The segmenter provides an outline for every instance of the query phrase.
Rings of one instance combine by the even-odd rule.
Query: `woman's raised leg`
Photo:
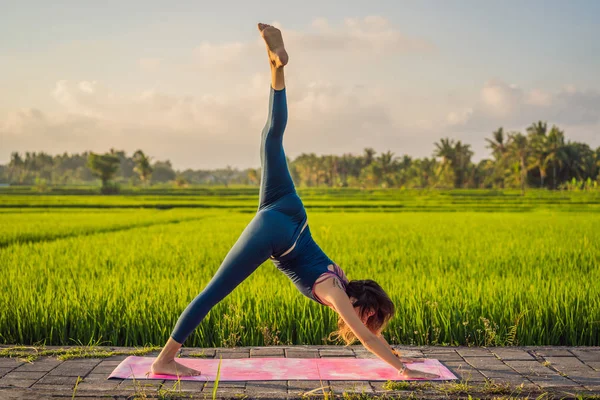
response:
[[[259,210],[266,207],[285,195],[295,192],[295,187],[289,172],[283,147],[283,136],[287,121],[288,114],[284,74],[284,67],[287,63],[288,56],[284,46],[281,33],[277,28],[264,24],[259,24],[258,28],[265,41],[270,62],[271,74],[271,84],[268,119],[262,132],[260,153],[262,170],[260,191]]]

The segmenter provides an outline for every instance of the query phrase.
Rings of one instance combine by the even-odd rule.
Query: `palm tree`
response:
[[[509,135],[511,139],[510,154],[519,162],[520,170],[520,178],[521,190],[524,195],[525,189],[525,183],[527,175],[527,158],[530,152],[529,145],[527,137],[519,132],[516,132]]]
[[[151,164],[151,158],[144,154],[142,150],[138,150],[133,154],[133,159],[136,165],[134,170],[139,176],[141,181],[145,184],[147,183],[153,171]]]
[[[377,163],[379,167],[377,170],[378,176],[378,181],[382,182],[388,187],[393,186],[393,173],[396,167],[396,162],[394,158],[394,153],[390,151],[384,152],[386,153],[381,153],[377,159]]]
[[[569,142],[564,146],[565,162],[565,166],[567,167],[568,179],[575,178],[579,180],[583,180],[595,177],[595,165],[594,152],[586,143],[573,142]]]
[[[502,126],[496,130],[497,131],[492,132],[493,139],[485,139],[488,143],[487,148],[491,149],[493,155],[497,162],[502,161],[507,151],[507,143],[505,142],[505,138],[504,132]]]
[[[458,141],[455,146],[455,160],[454,164],[455,178],[455,187],[463,187],[466,179],[465,178],[470,167],[471,163],[471,158],[473,154],[468,144],[462,144],[461,141]]]
[[[330,187],[334,186],[336,183],[336,178],[338,166],[338,157],[334,155],[327,155],[321,157],[321,167],[323,170],[323,176],[326,184]]]
[[[441,168],[450,168],[452,163],[455,158],[454,149],[454,141],[448,138],[443,138],[438,142],[433,144],[435,145],[434,156],[441,159]]]
[[[435,180],[437,165],[435,158],[428,158],[426,157],[422,159],[417,159],[411,162],[410,169],[412,170],[411,175],[413,175],[415,180],[414,185],[420,188],[426,188],[435,185]]]
[[[538,121],[537,123],[532,123],[527,129],[530,144],[532,149],[531,156],[532,159],[531,168],[537,168],[540,175],[541,187],[544,187],[544,183],[546,176],[546,170],[548,165],[547,158],[548,153],[547,146],[547,122]]]
[[[556,180],[557,176],[557,167],[562,168],[565,158],[564,148],[565,144],[564,132],[554,125],[548,134],[547,139],[547,154],[545,160],[546,164],[551,163],[553,171],[553,188],[556,189],[557,188],[557,184]]]
[[[485,139],[488,143],[487,148],[491,149],[495,161],[493,164],[494,168],[490,169],[490,163],[480,164],[480,168],[484,166],[486,170],[492,173],[487,175],[491,177],[493,186],[498,185],[498,182],[503,189],[505,182],[505,173],[507,166],[508,149],[510,145],[510,138],[504,132],[503,128],[501,127],[492,133],[493,139]]]
[[[370,165],[374,160],[374,156],[377,152],[372,148],[365,148],[363,152],[363,167]]]
[[[532,123],[526,130],[529,136],[546,136],[547,130],[547,123],[545,122],[539,121],[536,123]]]

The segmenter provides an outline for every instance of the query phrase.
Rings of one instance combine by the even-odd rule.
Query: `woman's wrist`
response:
[[[407,368],[405,364],[403,363],[402,362],[402,367],[398,370],[399,374],[403,374],[406,370]]]

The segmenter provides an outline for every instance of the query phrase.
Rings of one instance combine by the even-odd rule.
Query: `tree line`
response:
[[[486,141],[491,156],[476,163],[472,161],[473,153],[470,145],[446,137],[435,143],[432,157],[416,158],[405,155],[398,157],[390,151],[377,154],[373,148],[365,148],[362,154],[320,155],[303,153],[287,163],[295,185],[302,187],[425,188],[519,188],[524,191],[528,187],[555,189],[596,189],[600,182],[600,147],[594,150],[587,144],[567,140],[563,130],[554,125],[549,129],[546,122],[539,121],[530,125],[525,132],[507,132],[501,127],[494,131]],[[240,170],[229,167],[212,170],[174,170],[170,161],[154,161],[140,149],[129,157],[125,152],[113,150],[104,154],[92,153],[52,155],[41,152],[12,153],[9,165],[0,166],[0,183],[28,185],[73,185],[101,181],[103,193],[118,192],[118,184],[143,185],[170,183],[180,186],[191,184],[215,184],[219,185],[240,184],[258,185],[260,181],[260,169],[251,168]]]

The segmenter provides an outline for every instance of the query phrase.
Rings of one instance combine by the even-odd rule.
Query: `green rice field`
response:
[[[595,193],[507,192],[473,191],[375,191],[311,189],[299,191],[307,207],[312,235],[329,256],[342,267],[350,279],[375,279],[392,296],[398,311],[385,333],[390,342],[400,344],[461,345],[600,345],[600,194]],[[95,343],[108,345],[133,346],[164,344],[181,312],[208,282],[256,209],[258,192],[255,188],[150,190],[106,197],[78,191],[39,194],[11,188],[0,192],[0,344],[35,344],[58,345]],[[286,277],[268,261],[211,311],[185,346],[225,346],[289,344],[322,344],[336,325],[336,313],[303,297]]]

